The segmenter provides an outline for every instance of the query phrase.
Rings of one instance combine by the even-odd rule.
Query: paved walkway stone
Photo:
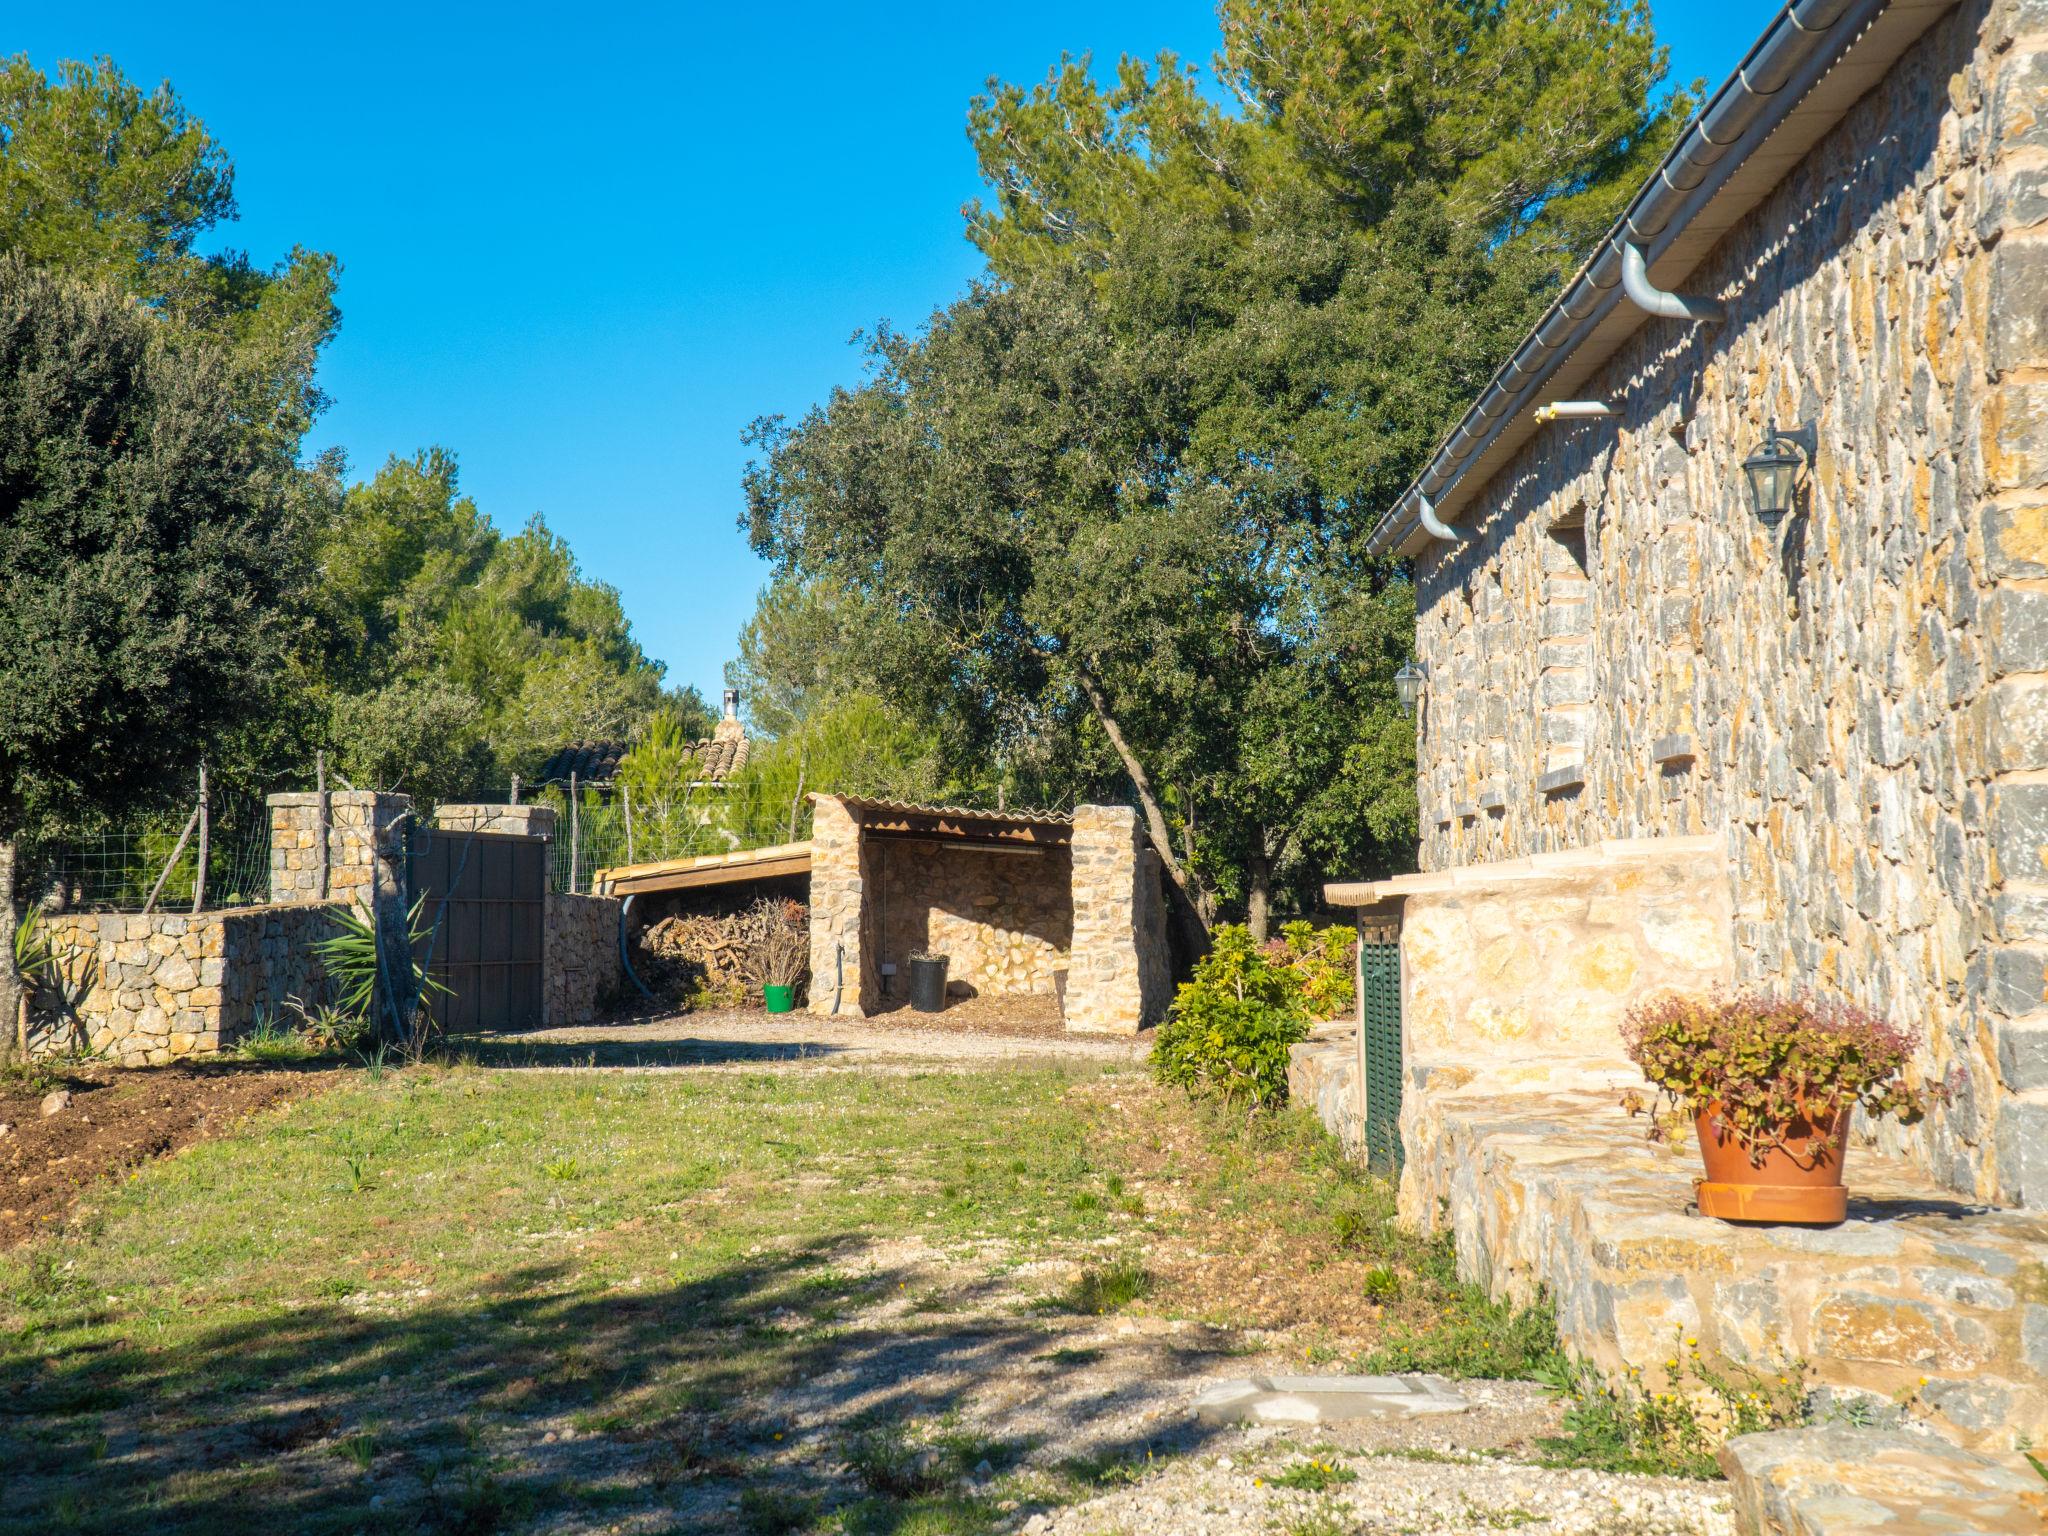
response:
[[[1254,1420],[1284,1423],[1324,1423],[1363,1418],[1464,1413],[1471,1404],[1436,1376],[1361,1376],[1323,1375],[1260,1377],[1225,1381],[1202,1392],[1194,1401],[1195,1416],[1203,1423],[1220,1424]]]

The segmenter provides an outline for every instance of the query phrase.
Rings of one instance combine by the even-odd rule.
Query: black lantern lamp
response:
[[[1427,672],[1416,662],[1411,660],[1398,670],[1394,678],[1398,704],[1404,716],[1413,716],[1419,702]]]
[[[1742,463],[1755,514],[1767,529],[1775,530],[1793,507],[1798,472],[1806,461],[1805,452],[1796,439],[1778,432],[1774,422],[1767,422],[1762,445]]]

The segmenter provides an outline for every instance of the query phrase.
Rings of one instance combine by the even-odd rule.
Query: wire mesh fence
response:
[[[149,813],[45,838],[25,851],[24,866],[30,881],[56,897],[56,905],[68,910],[131,911],[192,909],[196,895],[207,909],[259,904],[270,900],[270,816],[263,794],[219,791],[209,794],[205,826],[205,879],[200,883],[201,835],[194,807]]]
[[[567,783],[497,787],[445,798],[441,803],[542,805],[556,812],[550,854],[550,888],[558,892],[589,892],[596,872],[614,867],[729,852],[743,843],[732,827],[723,789],[699,785],[680,795],[650,804],[616,782],[578,783],[573,792]]]

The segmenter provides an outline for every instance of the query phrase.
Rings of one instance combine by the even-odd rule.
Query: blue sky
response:
[[[102,0],[92,5],[17,7],[3,44],[44,66],[106,52],[142,81],[168,78],[234,158],[242,218],[226,237],[268,263],[297,243],[341,256],[343,326],[321,374],[333,401],[312,446],[342,445],[358,474],[431,443],[458,454],[466,490],[508,531],[537,509],[569,540],[588,574],[617,584],[645,648],[711,699],[764,574],[738,530],[743,425],[762,413],[798,414],[859,368],[848,337],[884,317],[908,327],[962,288],[979,267],[958,212],[980,190],[963,128],[966,103],[990,74],[1035,81],[1067,50],[1209,57],[1217,37],[1210,0],[1039,0],[1018,10],[931,3],[702,5],[369,4],[268,8],[206,23],[229,8]],[[1723,79],[1778,6],[1769,0],[1652,0],[1678,79]]]

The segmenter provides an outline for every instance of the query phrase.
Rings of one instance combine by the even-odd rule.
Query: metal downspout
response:
[[[1421,524],[1428,533],[1440,540],[1453,543],[1463,542],[1471,536],[1472,530],[1458,528],[1444,523],[1438,518],[1429,497],[1418,494],[1417,500]]]
[[[1656,288],[1648,279],[1646,262],[1639,247],[1631,240],[1622,244],[1622,284],[1627,297],[1646,312],[1663,317],[1698,322],[1719,322],[1725,318],[1725,308],[1717,301],[1695,296],[1683,296]]]

